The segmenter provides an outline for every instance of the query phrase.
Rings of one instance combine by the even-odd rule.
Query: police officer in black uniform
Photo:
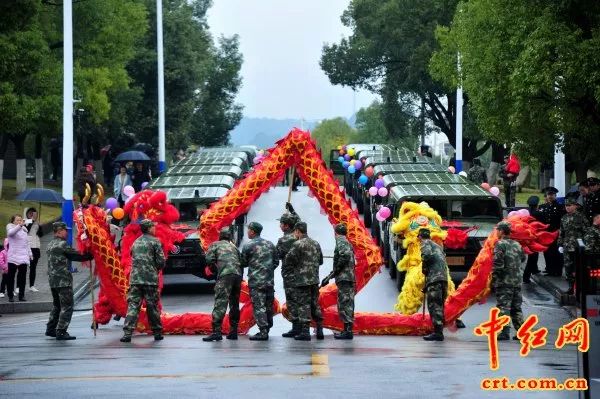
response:
[[[591,223],[593,216],[600,213],[600,179],[594,177],[590,177],[585,182],[588,189],[588,193],[584,200],[584,213],[587,218]]]
[[[539,212],[541,217],[541,221],[549,226],[547,230],[553,232],[560,229],[560,224],[562,216],[566,213],[565,207],[557,202],[556,197],[558,190],[554,187],[547,187],[542,190],[544,194],[545,203],[539,207]],[[562,276],[563,258],[558,249],[557,241],[555,240],[544,253],[544,257],[546,266],[545,274],[558,277]]]

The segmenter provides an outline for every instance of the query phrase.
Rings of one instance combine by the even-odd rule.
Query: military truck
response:
[[[389,177],[388,181],[396,180],[390,187],[387,199],[386,206],[390,208],[393,216],[382,222],[374,222],[380,236],[380,241],[383,252],[384,260],[390,271],[390,276],[396,280],[397,287],[401,291],[405,275],[397,271],[396,266],[398,262],[404,255],[404,251],[399,240],[391,233],[392,218],[398,218],[400,209],[403,203],[407,201],[419,203],[424,201],[437,211],[445,222],[453,223],[453,227],[464,230],[468,230],[468,239],[466,247],[462,249],[453,249],[445,248],[446,258],[452,277],[456,279],[462,279],[466,275],[480,251],[484,242],[492,231],[497,223],[502,220],[502,206],[499,198],[492,195],[478,186],[468,181],[455,181],[454,175],[446,173],[447,176],[435,176],[435,174],[416,174],[403,178]],[[417,183],[413,180],[422,180]]]
[[[243,152],[209,152],[211,153],[196,154],[176,162],[173,166],[195,166],[218,165],[234,165],[241,168],[242,172],[246,172],[250,169],[250,165],[247,159],[247,154]]]
[[[207,164],[202,166],[192,165],[173,166],[168,172],[168,176],[182,176],[187,175],[191,176],[198,175],[223,175],[230,176],[236,179],[240,178],[242,175],[242,170],[239,166],[233,165],[217,165]]]

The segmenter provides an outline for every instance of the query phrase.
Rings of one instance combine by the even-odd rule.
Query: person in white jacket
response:
[[[38,221],[38,213],[36,209],[32,207],[26,210],[24,215],[25,217],[25,226],[28,231],[28,236],[30,248],[33,256],[29,266],[29,291],[36,292],[40,291],[35,286],[36,272],[36,268],[41,255],[41,244],[40,239],[43,235],[41,227]]]
[[[29,244],[28,231],[24,224],[24,220],[20,215],[16,214],[11,217],[10,222],[6,227],[8,242],[9,240],[8,257],[8,266],[9,268],[7,286],[7,293],[9,298],[9,302],[14,302],[14,295],[15,275],[16,275],[19,299],[19,301],[25,301],[25,290],[27,267],[33,257]]]
[[[120,169],[120,173],[115,177],[114,184],[114,196],[118,201],[121,207],[123,207],[127,198],[123,192],[123,189],[125,186],[132,185],[132,181],[131,178],[127,172],[127,168],[121,164]]]

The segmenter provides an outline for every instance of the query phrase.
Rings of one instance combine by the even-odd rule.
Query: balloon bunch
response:
[[[266,156],[267,155],[264,150],[259,150],[257,155],[253,158],[253,164],[256,165],[262,162]]]
[[[525,217],[530,216],[530,214],[529,210],[525,209],[519,209],[521,210],[513,211],[509,212],[508,215],[509,218],[514,217],[512,216]]]
[[[495,196],[498,196],[500,192],[500,190],[498,187],[494,186],[493,187],[489,185],[490,184],[485,182],[481,184],[481,188],[482,188],[487,191],[491,194]]]
[[[381,197],[386,197],[388,194],[388,190],[385,186],[385,182],[384,182],[383,178],[379,178],[375,180],[374,186],[370,187],[368,191],[370,196],[374,197],[375,196],[379,195]]]
[[[389,207],[383,206],[378,211],[375,216],[378,221],[382,222],[387,219],[391,216],[391,211]]]
[[[113,218],[117,220],[121,220],[125,215],[123,208],[119,207],[119,203],[117,199],[113,197],[109,197],[106,201],[105,205],[107,209],[111,211]],[[128,186],[123,187],[122,193],[126,198],[125,203],[127,203],[130,199],[132,197],[136,194],[134,188],[130,185],[126,185]],[[140,188],[145,189],[149,183],[145,181]]]
[[[344,146],[338,146],[339,155],[338,160],[343,167],[349,172],[347,173],[354,175],[358,171],[362,170],[365,166],[362,161],[358,159],[353,159],[356,154],[355,149],[350,147]],[[373,176],[373,168],[370,166],[363,170],[363,171],[357,179],[359,184],[364,186],[368,183],[369,177]]]

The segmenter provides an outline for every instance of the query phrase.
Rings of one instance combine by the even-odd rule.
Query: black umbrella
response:
[[[62,195],[55,191],[50,189],[38,188],[34,188],[32,189],[28,189],[19,194],[16,199],[20,201],[29,201],[41,203],[62,203],[63,199]]]
[[[144,152],[138,151],[127,151],[120,154],[115,158],[115,162],[137,161],[150,161],[150,159]]]

